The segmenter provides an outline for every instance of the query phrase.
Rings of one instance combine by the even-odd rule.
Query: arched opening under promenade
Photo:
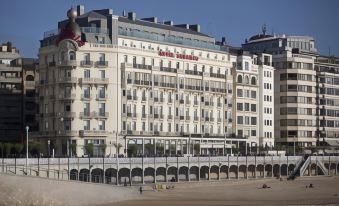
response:
[[[113,168],[108,168],[107,170],[106,168],[105,175],[105,183],[108,184],[116,184],[116,182],[117,170]]]
[[[292,174],[293,170],[294,172],[295,165],[294,164],[290,164],[288,167],[288,175]]]
[[[183,166],[179,168],[179,181],[188,181],[188,167],[184,166]]]
[[[287,171],[288,169],[287,164],[282,164],[281,167],[280,172],[281,170],[281,176],[287,176],[288,172]]]
[[[192,166],[190,169],[190,178],[191,182],[192,180],[194,181],[198,181],[199,173],[199,168],[196,166]]]
[[[145,167],[144,176],[144,182],[147,183],[154,183],[155,169],[151,167],[147,167],[146,169]]]
[[[246,169],[247,171],[246,165],[240,165],[239,168],[239,174],[238,172],[239,176],[238,178],[246,178],[246,172],[247,174]]]
[[[119,171],[118,178],[119,176],[118,180],[119,184],[124,184],[126,181],[126,184],[130,183],[130,169],[126,168],[121,168]]]
[[[209,179],[209,175],[208,177],[209,173],[209,167],[207,166],[202,166],[200,169],[200,179],[207,180]]]
[[[99,168],[96,168],[92,170],[91,173],[91,182],[99,183],[103,183],[103,170]]]
[[[255,178],[256,177],[255,174],[255,165],[248,165],[248,171],[247,172],[248,178]]]
[[[172,166],[168,168],[167,173],[167,180],[171,182],[177,182],[177,168],[173,166]]]
[[[260,164],[258,166],[257,164],[256,173],[256,177],[259,178],[263,178],[264,176],[264,165]]]
[[[273,169],[273,176],[278,178],[281,174],[280,173],[280,165],[276,164],[274,164]]]
[[[220,179],[228,179],[228,166],[226,165],[222,165],[220,169]]]
[[[265,167],[265,177],[272,177],[273,176],[272,172],[272,168],[273,169],[271,164],[266,164]]]
[[[157,182],[165,182],[166,180],[166,168],[162,167],[158,167],[156,170],[156,178]]]
[[[88,169],[81,169],[79,173],[79,179],[80,181],[89,182],[90,178],[90,173]]]
[[[78,180],[78,170],[76,169],[72,169],[70,172],[70,180]]]
[[[238,167],[235,165],[231,165],[229,171],[229,176],[231,180],[233,178],[234,179],[238,178]]]
[[[212,167],[211,165],[210,174],[210,180],[218,180],[219,178],[219,166],[213,165]]]
[[[138,183],[140,183],[138,184],[143,183],[142,174],[142,169],[140,168],[133,168],[132,171],[131,175],[132,183],[133,184]]]

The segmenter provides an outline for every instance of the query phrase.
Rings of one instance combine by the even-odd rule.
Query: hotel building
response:
[[[152,155],[179,155],[200,153],[205,154],[224,154],[241,142],[248,146],[273,145],[273,74],[274,70],[271,64],[271,54],[242,54],[241,50],[228,47],[224,41],[216,42],[214,38],[200,32],[200,25],[176,24],[171,21],[159,23],[156,17],[137,19],[135,13],[131,12],[126,16],[115,16],[111,9],[95,10],[85,13],[83,6],[78,6],[76,11],[72,8],[67,12],[68,20],[59,22],[57,30],[46,32],[39,51],[40,74],[39,89],[40,102],[39,107],[40,126],[39,131],[34,137],[45,144],[48,149],[54,148],[57,154],[70,154],[68,145],[77,144],[77,156],[86,154],[84,145],[94,143],[94,155],[102,155],[101,145],[107,145],[105,155],[113,155],[117,153],[115,145],[121,143],[122,149],[119,154],[128,153]]]

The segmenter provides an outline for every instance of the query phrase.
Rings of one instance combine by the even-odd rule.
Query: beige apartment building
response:
[[[264,68],[273,72],[270,62],[266,64],[262,63],[267,55],[257,54],[242,55],[230,51],[224,41],[216,42],[214,38],[200,32],[200,26],[184,24],[176,25],[171,21],[159,23],[156,17],[137,19],[135,13],[131,12],[126,16],[115,16],[111,9],[89,11],[85,14],[83,6],[78,6],[77,11],[70,9],[67,14],[69,19],[59,22],[57,30],[46,32],[39,51],[39,70],[40,74],[39,89],[39,110],[40,124],[39,133],[32,135],[39,141],[44,143],[49,153],[72,155],[69,149],[69,144],[77,144],[76,151],[78,156],[86,154],[85,144],[94,143],[94,155],[102,155],[101,145],[107,145],[105,155],[113,156],[117,153],[115,144],[120,143],[122,147],[118,154],[130,154],[133,147],[134,155],[193,155],[197,153],[208,155],[224,154],[244,141],[248,147],[266,144],[266,135],[259,138],[262,120],[259,113],[262,109],[258,105],[264,92],[261,89],[260,77],[273,78],[273,76],[264,76]],[[236,123],[237,115],[235,105],[242,100],[244,109],[241,114],[245,118],[242,125]],[[254,96],[235,96],[238,88],[242,88],[246,95],[252,90],[256,92]],[[244,83],[234,82],[238,74],[243,76]],[[272,128],[267,138],[274,138]],[[248,104],[253,109],[248,111]],[[273,104],[273,98],[268,104]],[[269,140],[271,147],[273,141]]]

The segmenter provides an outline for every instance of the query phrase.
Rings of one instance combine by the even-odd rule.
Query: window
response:
[[[257,125],[257,118],[255,117],[251,117],[251,125]],[[253,136],[253,135],[252,134],[252,136]]]
[[[250,105],[249,107],[250,104],[249,103],[245,103],[245,111],[250,111]]]
[[[251,104],[251,110],[252,112],[256,112],[256,104]]]
[[[243,116],[237,116],[237,124],[243,124]]]
[[[248,71],[249,71],[249,62],[246,62],[245,60],[245,70]]]
[[[237,82],[240,83],[242,83],[242,76],[240,75],[239,74]]]
[[[256,130],[251,130],[251,136],[256,136]]]
[[[84,78],[90,78],[90,70],[89,69],[85,69],[84,72]]]
[[[256,85],[256,79],[257,78],[253,77],[251,79],[251,85]]]
[[[99,62],[105,62],[105,54],[104,53],[100,53],[99,56]]]
[[[237,96],[239,97],[243,97],[243,90],[241,89],[237,89]]]
[[[103,70],[99,70],[99,77],[102,79],[106,78],[105,77],[105,71]]]
[[[256,96],[256,91],[251,91],[251,98],[254,98],[255,100]]]
[[[88,120],[84,120],[83,125],[84,123],[84,130],[90,130],[90,121]]]
[[[74,51],[70,51],[69,54],[69,60],[76,60],[76,55]]]
[[[99,120],[99,130],[105,130],[105,121],[103,120]]]
[[[243,103],[237,103],[237,110],[239,111],[243,111]]]

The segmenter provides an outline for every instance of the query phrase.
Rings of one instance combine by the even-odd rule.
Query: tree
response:
[[[116,151],[118,152],[118,156],[120,153],[120,149],[122,148],[122,144],[119,143],[115,143],[113,144],[116,149]]]
[[[128,147],[128,151],[127,152],[129,157],[134,156],[136,156],[137,151],[137,147],[136,144],[129,144]]]
[[[105,156],[106,152],[107,145],[105,144],[100,144],[99,146],[103,156]]]
[[[69,145],[69,149],[71,153],[71,155],[75,155],[76,157],[76,151],[77,145],[74,143],[73,143]]]
[[[163,154],[164,150],[164,148],[163,144],[157,143],[156,144],[156,148],[157,154]]]
[[[13,146],[13,144],[11,143],[5,143],[4,146],[4,151],[7,158],[11,153],[11,150]]]
[[[233,154],[238,154],[240,150],[238,147],[236,147],[232,146],[232,150]]]
[[[21,153],[24,147],[22,144],[18,144],[18,143],[14,145],[14,149],[16,154],[17,155]]]
[[[145,153],[148,154],[153,154],[154,152],[154,145],[150,143],[149,143],[145,145],[145,148],[147,152]]]
[[[86,153],[89,157],[92,156],[93,156],[93,150],[94,146],[93,143],[89,143],[85,145],[84,148]]]
[[[200,154],[200,144],[194,144],[193,147],[195,154],[198,155]]]
[[[42,144],[38,142],[34,142],[36,143],[30,143],[29,146],[29,150],[31,154],[35,154],[40,156],[41,153],[43,148]]]

